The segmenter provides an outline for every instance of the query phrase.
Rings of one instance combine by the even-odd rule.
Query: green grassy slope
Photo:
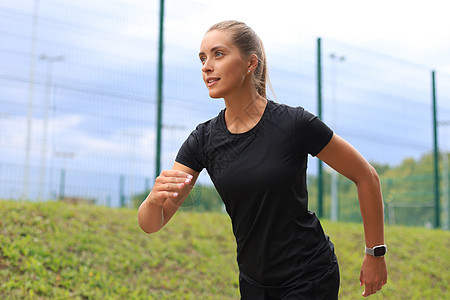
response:
[[[89,299],[239,299],[238,286],[238,274],[235,258],[235,244],[227,214],[179,212],[163,230],[153,235],[145,235],[137,225],[136,211],[85,205],[71,205],[60,203],[22,203],[0,200],[0,299],[55,299],[74,298]],[[380,294],[370,298],[375,299],[450,299],[449,282],[450,257],[448,251],[450,244],[450,232],[418,228],[386,227],[386,238],[388,249],[389,281]],[[359,271],[364,243],[361,225],[323,222],[326,233],[330,235],[336,246],[341,272],[340,299],[360,299],[362,290],[359,286]]]

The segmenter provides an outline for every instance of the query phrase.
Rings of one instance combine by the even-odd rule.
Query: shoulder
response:
[[[192,132],[191,134],[198,136],[208,135],[218,129],[216,128],[220,128],[221,124],[221,119],[223,115],[224,111],[225,110],[221,110],[217,116],[213,118],[199,124],[196,127]]]
[[[217,116],[213,118],[201,123],[197,125],[195,129],[192,131],[187,140],[190,145],[195,144],[202,147],[210,141],[211,136],[217,135],[217,133],[221,131],[222,124],[221,119],[223,116],[224,110],[221,110]]]
[[[272,100],[268,100],[269,109],[274,112],[281,113],[293,113],[295,114],[300,112],[301,113],[305,111],[307,111],[301,106],[292,106],[284,103],[276,102]]]
[[[269,101],[270,114],[272,119],[277,120],[277,119],[282,120],[289,120],[295,122],[296,124],[310,121],[317,116],[311,113],[301,106],[293,106],[277,102]]]
[[[207,151],[211,136],[214,136],[214,132],[217,132],[220,127],[220,117],[223,111],[221,111],[218,116],[207,121],[199,124],[191,133],[184,142],[180,148],[178,152],[177,156],[175,160],[179,163],[190,168],[195,171],[200,172],[203,168],[207,166],[204,153]]]

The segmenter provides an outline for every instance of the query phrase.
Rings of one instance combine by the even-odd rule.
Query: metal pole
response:
[[[54,151],[53,155],[56,157],[60,157],[63,161],[62,162],[62,166],[60,178],[60,183],[59,200],[63,200],[65,197],[66,174],[66,159],[75,157],[75,153],[73,152]]]
[[[52,70],[53,62],[63,61],[65,56],[48,56],[44,54],[39,57],[40,61],[41,60],[47,61],[46,84],[46,90],[44,110],[43,127],[43,136],[41,148],[40,178],[39,185],[38,200],[42,200],[45,193],[46,166],[47,154],[47,147],[48,115],[48,111],[50,100],[50,93],[52,85]]]
[[[122,175],[120,177],[119,187],[119,191],[120,207],[125,207],[125,186],[125,177],[126,176]]]
[[[337,124],[337,66],[337,62],[341,61],[341,62],[345,60],[345,56],[337,56],[334,52],[329,56],[332,62],[331,72],[332,96],[333,109],[332,116],[332,120],[331,125],[334,130],[336,130]],[[331,221],[338,221],[339,210],[338,187],[338,173],[333,169],[331,169]]]
[[[155,174],[155,178],[158,177],[161,171],[161,159],[162,121],[162,114],[163,98],[162,94],[163,90],[163,36],[164,14],[164,0],[160,0],[159,31],[158,57],[158,63],[157,86],[157,115],[156,132],[157,130],[156,139],[156,151]]]
[[[24,188],[22,198],[24,200],[28,200],[29,196],[29,166],[30,162],[31,140],[32,117],[33,113],[33,102],[34,90],[35,70],[36,46],[38,24],[39,0],[35,0],[33,10],[32,36],[30,58],[30,68],[28,88],[28,97],[27,120],[26,150],[25,158],[24,179]]]
[[[321,62],[321,38],[318,38],[317,41],[317,94],[318,116],[321,120],[322,117],[322,85]],[[323,167],[322,162],[319,158],[318,163],[318,216],[321,217],[323,216]]]
[[[432,74],[432,92],[433,114],[433,127],[434,149],[434,182],[435,204],[435,228],[440,228],[440,207],[439,174],[439,160],[438,137],[438,129],[437,116],[436,93],[435,76],[435,72],[433,69]]]
[[[60,184],[59,199],[60,201],[64,199],[65,197],[65,188],[66,176],[66,171],[63,167],[63,169],[61,169],[60,180]]]

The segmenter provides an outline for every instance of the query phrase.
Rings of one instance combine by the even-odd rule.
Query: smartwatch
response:
[[[365,253],[369,255],[371,255],[375,257],[381,257],[385,255],[387,251],[387,246],[385,245],[379,245],[372,248],[367,248],[369,247],[365,246]]]

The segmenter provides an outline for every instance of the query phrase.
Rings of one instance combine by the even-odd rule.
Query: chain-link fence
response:
[[[0,3],[0,198],[14,199],[91,201],[98,204],[114,206],[131,206],[153,185],[155,164],[157,56],[159,3],[145,1],[75,2],[50,0],[32,1],[21,0]],[[382,181],[387,221],[392,224],[427,225],[434,223],[435,200],[433,161],[433,129],[431,72],[429,68],[367,50],[328,40],[322,40],[322,60],[323,120],[338,134],[350,142],[377,168]],[[170,168],[180,145],[197,124],[213,117],[223,108],[223,101],[210,99],[202,82],[197,52],[205,30],[185,17],[204,8],[197,1],[168,1],[165,8],[162,149],[162,169]],[[265,41],[270,77],[275,93],[269,92],[269,98],[317,113],[317,38],[304,35]],[[443,226],[448,228],[449,185],[450,75],[436,70],[438,144],[441,156],[439,164],[440,207]],[[333,220],[360,221],[360,216],[356,192],[353,183],[325,168],[324,183],[324,216]],[[216,199],[209,189],[211,184],[206,172],[202,172],[198,181],[201,186],[188,204],[188,209],[217,206],[200,205],[202,195]],[[309,165],[310,206],[313,211],[317,208],[317,160],[311,157]]]

